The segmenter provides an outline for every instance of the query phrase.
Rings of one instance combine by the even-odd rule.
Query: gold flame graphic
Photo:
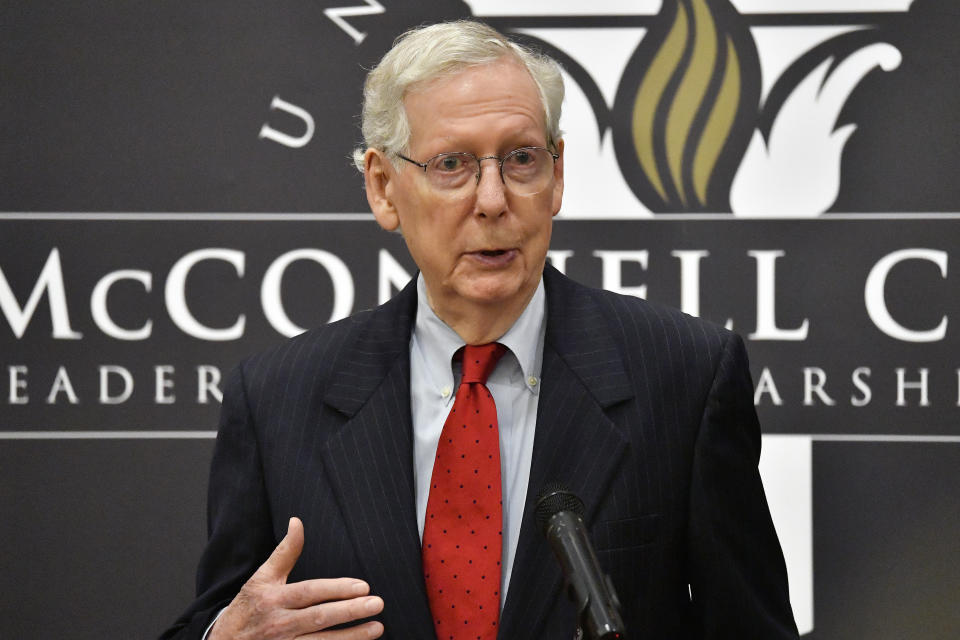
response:
[[[637,158],[643,171],[653,188],[665,203],[687,207],[703,207],[707,202],[708,188],[719,158],[733,128],[737,112],[741,105],[741,60],[731,37],[718,32],[718,26],[707,0],[679,0],[668,33],[652,59],[637,89],[632,112],[632,135]],[[710,89],[718,74],[721,78],[719,90],[714,92],[713,104],[705,107]],[[695,120],[703,108],[708,109],[702,130],[696,134]],[[659,161],[656,153],[658,128],[666,162]],[[662,126],[656,121],[665,106],[666,116]],[[671,193],[676,193],[680,201],[671,203]],[[676,88],[669,95],[672,79]]]

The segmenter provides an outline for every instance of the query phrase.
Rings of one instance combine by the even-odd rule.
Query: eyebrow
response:
[[[501,157],[517,149],[525,147],[541,147],[550,149],[549,143],[545,138],[541,140],[536,140],[530,139],[525,136],[519,136],[515,139],[507,138],[511,141],[500,146],[497,150],[497,156]],[[431,158],[437,155],[447,153],[464,153],[480,157],[484,157],[488,154],[479,153],[475,151],[464,148],[455,148],[451,146],[446,147],[442,150],[430,153],[425,158]],[[517,140],[525,140],[520,142]]]

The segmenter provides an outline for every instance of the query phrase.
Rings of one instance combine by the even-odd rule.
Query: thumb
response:
[[[295,565],[302,551],[304,543],[304,529],[301,520],[295,516],[289,520],[287,533],[264,563],[256,572],[260,578],[273,581],[285,582],[289,574]]]

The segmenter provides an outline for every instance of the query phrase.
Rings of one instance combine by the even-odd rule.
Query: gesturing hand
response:
[[[330,627],[371,616],[382,611],[384,604],[381,598],[367,595],[370,587],[364,582],[353,578],[315,579],[287,584],[287,577],[301,554],[304,542],[303,523],[296,517],[290,519],[287,533],[266,561],[255,572],[215,623],[207,640],[286,640],[294,638],[301,640],[354,640],[379,638],[383,632],[383,624],[373,621],[343,629],[324,631]]]

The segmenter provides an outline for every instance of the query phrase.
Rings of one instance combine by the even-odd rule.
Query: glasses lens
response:
[[[444,153],[436,156],[427,161],[426,173],[431,185],[438,190],[449,191],[457,190],[475,182],[479,170],[476,158],[466,153]]]
[[[529,195],[541,192],[549,183],[553,173],[554,161],[551,153],[547,149],[536,147],[522,147],[511,152],[504,158],[502,170],[504,180],[508,188],[513,192],[519,195]]]

